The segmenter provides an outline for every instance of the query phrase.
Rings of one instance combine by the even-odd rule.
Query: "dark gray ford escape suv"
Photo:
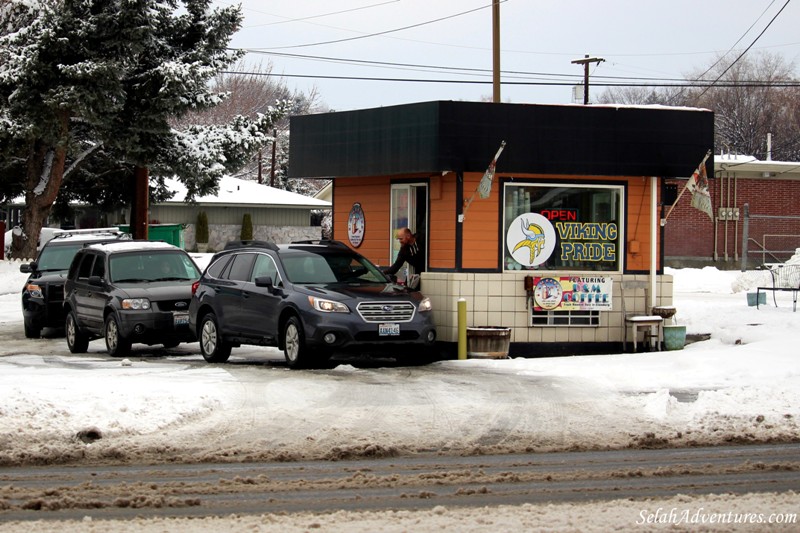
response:
[[[196,340],[193,331],[189,328],[188,307],[192,292],[192,285],[200,276],[200,272],[193,260],[184,250],[164,242],[131,241],[123,242],[87,245],[76,254],[70,267],[65,287],[65,330],[68,347],[72,353],[82,353],[87,351],[89,341],[104,336],[108,353],[113,356],[125,356],[130,350],[132,343],[161,344],[168,348]]]

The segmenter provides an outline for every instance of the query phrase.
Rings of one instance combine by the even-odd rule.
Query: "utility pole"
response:
[[[589,67],[590,63],[599,63],[605,61],[603,58],[595,57],[591,57],[587,54],[584,58],[571,61],[572,64],[582,64],[584,67],[584,105],[588,105],[589,101]]]
[[[492,4],[493,42],[493,103],[500,103],[501,99],[500,86],[500,5],[500,0],[493,0]]]
[[[149,169],[146,167],[136,165],[134,169],[134,197],[132,202],[130,232],[134,239],[148,239],[149,183]]]
[[[270,186],[273,187],[275,186],[275,175],[276,155],[277,133],[277,129],[274,129],[273,137],[274,137],[272,145],[271,163],[270,180]]]

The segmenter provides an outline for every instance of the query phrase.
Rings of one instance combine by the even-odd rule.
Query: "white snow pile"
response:
[[[121,361],[107,357],[101,340],[91,342],[88,354],[70,355],[63,338],[24,339],[19,294],[25,279],[16,262],[0,262],[0,466],[89,462],[236,461],[366,457],[434,452],[461,454],[763,442],[796,442],[800,437],[800,361],[796,347],[800,314],[792,310],[791,293],[777,293],[777,307],[770,301],[759,309],[749,306],[745,294],[766,283],[766,272],[721,271],[715,268],[666,270],[675,280],[676,323],[686,326],[691,342],[683,350],[552,358],[445,361],[422,367],[345,364],[324,371],[289,371],[280,363],[283,354],[272,348],[243,347],[235,349],[228,365],[207,365],[193,343],[171,350],[135,345],[133,354]],[[494,530],[602,531],[619,524],[635,527],[643,502],[624,501],[594,505],[523,506],[486,510],[361,513],[270,515],[189,521],[158,519],[116,523],[109,529],[143,531],[221,529],[232,530],[297,531],[320,528],[327,531]],[[797,508],[797,494],[678,499],[664,504],[729,509],[738,505],[753,507],[752,497],[775,511]],[[106,531],[109,523],[72,522],[73,529],[46,523],[0,525],[0,531]],[[571,517],[562,528],[554,527],[554,520]]]

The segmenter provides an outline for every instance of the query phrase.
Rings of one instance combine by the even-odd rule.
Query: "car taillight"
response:
[[[199,286],[200,281],[199,280],[192,283],[191,288],[192,295],[194,296]]]

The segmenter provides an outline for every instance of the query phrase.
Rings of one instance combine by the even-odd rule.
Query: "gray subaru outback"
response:
[[[226,362],[233,347],[245,344],[276,346],[283,349],[288,366],[292,368],[312,367],[324,364],[334,352],[392,353],[400,358],[420,360],[432,355],[436,339],[436,332],[430,300],[421,293],[393,283],[380,269],[364,257],[338,241],[307,241],[282,245],[266,242],[241,243],[215,255],[200,280],[194,285],[190,308],[190,329],[196,332],[202,354],[207,362]]]

